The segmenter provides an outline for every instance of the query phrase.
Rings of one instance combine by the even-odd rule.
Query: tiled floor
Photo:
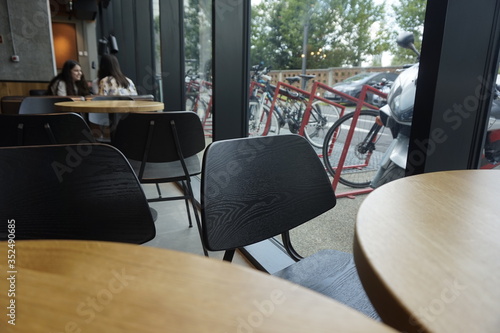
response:
[[[158,217],[156,221],[156,237],[143,245],[176,250],[178,251],[187,252],[203,256],[203,252],[201,244],[199,232],[193,215],[192,214],[193,227],[189,229],[188,217],[184,200],[173,200],[160,202],[150,203],[150,207],[154,208],[158,212]],[[169,195],[180,195],[180,192],[174,184],[161,184],[162,197],[166,197]],[[142,186],[148,198],[152,198],[157,197],[156,186],[147,184]],[[250,267],[251,265],[241,254],[237,252],[232,263]],[[215,258],[222,261],[223,252],[209,252],[209,257]]]

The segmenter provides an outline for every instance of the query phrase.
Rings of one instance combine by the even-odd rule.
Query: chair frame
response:
[[[282,234],[287,251],[296,262],[272,274],[332,298],[377,320],[378,315],[365,292],[358,275],[352,254],[331,249],[321,251],[302,259],[292,247],[288,231],[305,223],[336,206],[336,197],[328,175],[316,152],[304,137],[291,134],[287,135],[252,137],[212,142],[205,150],[202,169],[201,202],[202,231],[204,244],[210,251],[225,251],[223,260],[231,262],[236,249],[260,242]]]
[[[137,174],[140,184],[155,184],[158,195],[158,198],[149,198],[147,202],[156,202],[178,200],[185,200],[187,214],[190,228],[192,223],[190,209],[191,204],[201,239],[201,220],[199,216],[194,194],[191,183],[191,177],[201,173],[201,166],[194,172],[190,170],[187,162],[193,160],[199,164],[197,156],[205,147],[205,141],[200,119],[193,111],[171,111],[169,112],[145,112],[129,113],[119,116],[111,143],[121,151],[128,158]],[[156,163],[163,163],[168,169],[168,164],[179,163],[182,170],[175,175],[169,174],[166,168],[164,177],[160,176],[151,178],[146,176],[148,167]],[[184,193],[183,195],[167,197],[163,198],[159,183],[180,182]],[[208,253],[202,242],[204,255],[208,257]],[[130,137],[134,138],[132,143]]]
[[[11,146],[38,145],[62,144],[96,142],[87,124],[81,116],[75,113],[52,113],[50,114],[0,114],[0,147]]]
[[[65,96],[26,96],[22,101],[19,108],[19,114],[37,114],[56,113],[55,109],[53,104],[59,102],[69,102],[74,101],[71,97]]]
[[[322,164],[314,150],[309,143],[299,136],[290,134],[277,136],[244,138],[213,142],[206,148],[202,166],[201,207],[203,238],[208,249],[214,251],[225,250],[224,260],[231,261],[237,248],[243,247],[282,234],[283,244],[290,257],[296,261],[302,258],[293,247],[289,235],[289,230],[304,223],[334,207],[336,203],[335,194]],[[293,181],[297,184],[277,184],[278,188],[268,187],[269,191],[284,192],[291,199],[289,204],[298,205],[297,198],[311,192],[311,198],[304,198],[300,204],[312,207],[309,212],[297,214],[279,213],[275,208],[259,211],[259,201],[252,196],[264,195],[266,184],[259,184],[265,180],[272,183],[274,177],[293,177],[299,169],[309,173]],[[228,198],[237,198],[243,201],[238,204],[248,203],[248,212],[251,216],[242,214],[243,223],[248,224],[248,234],[253,233],[243,241],[238,240],[234,235],[239,233],[238,226],[234,226],[228,221],[222,221],[226,213],[236,220],[240,206],[232,207]],[[224,161],[224,164],[238,166],[240,173],[228,172],[232,179],[220,192],[225,192],[218,199],[211,194],[216,188],[217,184],[212,179],[213,175],[218,173],[227,166],[217,165],[216,160]],[[259,174],[260,182],[254,185],[251,180],[251,170],[255,170]],[[214,234],[218,223],[224,224],[224,232],[218,235]],[[266,222],[259,220],[258,214],[274,216],[277,218],[267,218]],[[239,186],[244,186],[248,191],[257,193],[248,193],[248,197],[239,191]],[[278,197],[270,195],[268,200],[280,201]],[[286,151],[296,150],[292,159]],[[266,231],[251,233],[253,228]],[[272,156],[265,152],[270,149],[273,151]],[[246,159],[245,154],[254,156]],[[283,211],[287,208],[279,206]],[[275,147],[280,147],[282,153]],[[281,217],[287,215],[287,220]],[[226,205],[231,208],[223,209]],[[316,174],[309,175],[310,171]]]

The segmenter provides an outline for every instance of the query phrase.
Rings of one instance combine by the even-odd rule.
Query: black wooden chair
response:
[[[49,114],[0,114],[0,147],[14,146],[35,145],[65,144],[76,143],[93,143],[95,140],[88,126],[82,117],[75,113],[53,113]]]
[[[152,101],[156,100],[152,94],[145,94],[143,95],[130,95],[130,97],[134,100]]]
[[[77,144],[69,145],[31,146],[0,148],[0,217],[2,221],[15,220],[15,239],[71,239],[113,241],[140,244],[150,240],[155,237],[155,227],[144,192],[128,162],[120,152],[112,146],[101,144]],[[7,223],[2,223],[0,230],[0,240],[6,240],[8,236]]]
[[[30,89],[29,91],[29,95],[32,96],[46,96],[47,94],[47,89]]]
[[[20,106],[23,100],[27,96],[4,96],[0,98],[1,114],[18,114],[19,112]]]
[[[19,110],[19,114],[37,114],[56,113],[54,103],[61,102],[72,102],[73,100],[72,98],[64,96],[30,96],[24,98],[21,103]]]
[[[207,147],[203,161],[201,192],[202,235],[206,249],[213,251],[225,251],[224,260],[231,261],[236,249],[268,239],[281,234],[285,240],[284,244],[290,256],[296,260],[300,259],[289,240],[288,231],[324,213],[336,205],[336,198],[327,174],[320,160],[312,147],[303,137],[295,135],[268,136],[218,141],[214,142]],[[301,260],[274,274],[281,277],[331,297],[374,318],[378,317],[361,284],[354,263],[352,254],[333,250],[324,250]]]
[[[193,111],[173,111],[171,112],[143,112],[120,114],[117,121],[116,129],[112,136],[112,144],[116,147],[126,156],[136,173],[140,182],[144,184],[156,184],[158,197],[148,199],[149,202],[155,202],[175,200],[185,200],[187,213],[190,227],[193,227],[189,205],[191,204],[197,225],[201,235],[201,224],[191,184],[191,177],[201,173],[201,163],[198,155],[205,147],[205,141],[204,134],[200,119]],[[185,195],[163,197],[159,183],[181,182]],[[208,256],[207,252],[204,248],[204,254]]]

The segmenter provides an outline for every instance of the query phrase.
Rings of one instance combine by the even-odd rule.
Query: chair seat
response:
[[[143,183],[155,183],[167,180],[171,181],[176,179],[174,178],[186,178],[180,161],[172,161],[174,162],[156,163],[150,162],[146,164],[142,180]],[[201,164],[198,155],[194,155],[184,159],[190,176],[201,174]],[[129,159],[129,161],[136,174],[139,174],[141,163],[142,162]]]
[[[272,275],[282,278],[300,285],[332,298],[357,310],[374,319],[380,320],[379,316],[369,300],[359,279],[352,254],[334,250],[322,250],[291,265]]]
[[[89,113],[88,116],[89,121],[94,124],[96,124],[102,126],[110,126],[110,122],[109,115],[105,113]]]

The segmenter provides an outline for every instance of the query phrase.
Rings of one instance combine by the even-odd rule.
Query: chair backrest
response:
[[[95,142],[95,138],[93,137],[90,129],[87,124],[81,116],[75,113],[53,113],[49,114],[25,114],[19,115],[5,114],[0,114],[0,147],[14,146],[35,145],[62,144]]]
[[[0,217],[3,221],[15,220],[15,239],[76,239],[114,241],[141,244],[155,237],[155,227],[146,198],[135,174],[122,154],[112,146],[101,144],[77,144],[72,145],[32,146],[0,148]],[[7,223],[3,223],[0,229],[0,240],[7,240]]]
[[[151,94],[148,94],[144,95],[131,95],[131,98],[134,100],[154,101],[155,100],[153,95]]]
[[[96,101],[101,100],[132,100],[134,99],[130,96],[120,95],[96,95],[92,97],[92,100]]]
[[[19,114],[36,114],[55,113],[54,103],[60,102],[73,101],[73,99],[69,97],[63,96],[31,96],[24,98],[20,105]]]
[[[19,112],[20,106],[23,100],[26,96],[3,96],[0,100],[1,110],[1,114],[18,114]]]
[[[235,249],[264,240],[285,232],[310,220],[334,207],[336,203],[335,195],[328,176],[317,154],[311,146],[303,137],[295,135],[279,135],[281,136],[257,137],[217,141],[209,145],[205,151],[202,168],[201,199],[202,228],[204,241],[207,249],[215,251]]]
[[[144,157],[147,162],[169,162],[180,160],[179,152],[176,142],[178,142],[180,150],[184,158],[192,156],[202,151],[205,147],[205,141],[204,134],[201,122],[198,116],[194,112],[188,111],[173,111],[169,112],[138,112],[134,113],[120,114],[116,129],[112,137],[112,144],[120,150],[126,157],[138,161],[142,161]]]
[[[30,90],[29,91],[29,95],[32,96],[46,96],[47,94],[47,89],[32,89]]]

